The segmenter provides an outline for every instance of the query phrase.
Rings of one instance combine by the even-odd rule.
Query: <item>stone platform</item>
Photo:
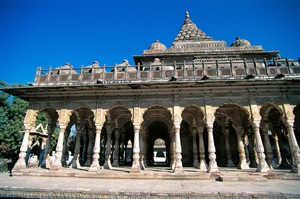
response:
[[[184,173],[173,173],[169,167],[149,167],[145,170],[141,170],[141,173],[130,173],[131,167],[113,167],[110,169],[101,169],[97,172],[89,172],[87,167],[83,167],[76,169],[69,167],[64,167],[57,171],[52,171],[48,169],[36,168],[29,168],[22,170],[12,172],[14,176],[30,176],[53,177],[69,177],[88,178],[111,179],[150,179],[173,180],[196,180],[239,181],[267,181],[268,179],[291,180],[300,180],[300,174],[291,173],[289,169],[285,170],[273,169],[272,172],[265,173],[261,173],[257,172],[255,168],[245,169],[242,170],[240,169],[224,167],[220,167],[220,172],[212,173],[208,173],[192,167],[184,167]]]
[[[220,167],[220,172],[216,173],[209,173],[190,167],[184,167],[184,173],[176,174],[168,167],[149,167],[139,173],[130,173],[131,167],[114,167],[111,169],[102,169],[98,172],[88,172],[88,167],[82,167],[77,169],[73,169],[68,167],[64,167],[57,171],[52,171],[47,169],[35,168],[30,168],[19,171],[14,171],[12,178],[7,174],[1,174],[0,193],[1,198],[11,197],[26,198],[152,198],[238,198],[300,198],[300,174],[290,173],[290,170],[281,170],[275,169],[268,173],[262,173],[256,172],[254,168],[242,170],[234,168]]]
[[[170,168],[158,167],[148,168],[137,175],[129,173],[130,167],[122,167],[109,170],[103,170],[99,173],[90,174],[85,168],[77,169],[64,168],[60,171],[54,172],[44,169],[26,169],[27,172],[15,172],[11,178],[8,173],[0,173],[0,198],[145,198],[149,199],[184,198],[300,198],[300,182],[298,174],[287,173],[287,170],[277,170],[267,174],[262,174],[255,172],[255,169],[243,170],[243,171],[232,168],[220,168],[220,173],[211,174],[192,168],[185,168],[185,173],[180,175],[171,173]]]

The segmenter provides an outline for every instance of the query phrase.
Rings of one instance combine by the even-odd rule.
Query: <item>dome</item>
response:
[[[162,50],[162,51],[167,49],[165,45],[161,43],[157,40],[156,39],[155,43],[151,44],[148,49],[149,50]]]
[[[250,46],[250,42],[248,40],[242,39],[239,37],[237,37],[235,41],[230,45],[231,47],[240,46]]]

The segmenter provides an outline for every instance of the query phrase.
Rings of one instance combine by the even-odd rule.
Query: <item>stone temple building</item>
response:
[[[92,65],[75,68],[68,63],[58,68],[43,69],[38,67],[34,81],[29,87],[1,89],[6,92],[28,101],[29,105],[24,122],[25,132],[18,160],[14,167],[14,171],[20,171],[27,168],[26,152],[30,144],[30,132],[35,126],[36,116],[41,112],[45,112],[48,120],[47,132],[48,138],[43,145],[40,166],[54,172],[61,170],[67,163],[68,152],[68,139],[72,130],[76,129],[75,149],[70,167],[75,168],[86,167],[89,172],[98,172],[115,167],[129,166],[132,173],[138,173],[154,165],[161,165],[170,167],[174,173],[183,173],[186,167],[194,167],[206,172],[219,172],[220,167],[235,167],[242,170],[255,167],[257,172],[265,172],[282,167],[296,173],[300,173],[300,159],[298,142],[300,135],[300,68],[298,60],[280,58],[278,51],[266,51],[260,46],[252,46],[249,41],[238,37],[230,46],[224,41],[215,40],[199,29],[186,11],[185,20],[170,48],[157,40],[139,55],[133,57],[135,63],[131,65],[127,59],[115,66],[101,66],[96,60]],[[59,129],[54,160],[50,161],[50,144],[55,129]],[[157,156],[164,161],[156,163]]]

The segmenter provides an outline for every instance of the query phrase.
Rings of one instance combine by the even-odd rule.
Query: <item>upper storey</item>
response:
[[[238,38],[228,47],[225,41],[214,40],[213,38],[207,35],[194,24],[187,11],[185,19],[179,32],[175,38],[169,49],[162,43],[157,40],[145,50],[142,55],[134,56],[135,66],[130,65],[127,60],[114,66],[100,66],[98,62],[95,62],[91,65],[78,68],[73,68],[68,62],[63,66],[56,68],[44,69],[38,68],[33,86],[64,86],[77,85],[81,86],[99,84],[111,85],[132,84],[141,84],[146,83],[152,84],[172,81],[183,82],[189,81],[192,82],[206,80],[212,81],[216,80],[220,81],[243,81],[250,78],[262,79],[287,78],[299,78],[300,74],[300,69],[299,62],[295,60],[284,59],[278,58],[278,51],[264,51],[261,46],[251,46],[250,42],[244,39]]]
[[[219,54],[230,54],[237,53],[243,58],[247,58],[246,54],[253,53],[258,55],[262,54],[258,57],[263,58],[271,58],[277,52],[270,52],[268,53],[264,52],[262,46],[251,46],[249,41],[242,39],[238,38],[228,47],[226,46],[226,42],[219,40],[215,40],[211,37],[207,35],[201,30],[197,27],[195,23],[191,20],[188,12],[186,12],[186,16],[182,26],[180,30],[169,49],[166,48],[165,45],[157,41],[151,45],[148,49],[144,51],[142,56],[160,55],[176,54],[187,53],[191,53],[195,54],[199,56],[204,55],[205,57],[207,53],[213,53],[214,55]],[[165,46],[162,48],[152,48],[152,46]],[[140,58],[141,56],[136,56],[136,60],[142,61]]]

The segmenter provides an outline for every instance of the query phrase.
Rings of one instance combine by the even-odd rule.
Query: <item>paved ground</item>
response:
[[[176,180],[154,179],[112,179],[96,178],[74,177],[55,177],[33,176],[16,176],[10,177],[8,173],[0,173],[0,197],[39,198],[188,198],[277,198],[300,198],[300,180],[288,180],[268,179],[261,176],[257,176],[258,179],[263,178],[264,180],[255,181],[255,176],[251,176],[246,173],[239,172],[238,176],[244,176],[244,178],[237,178],[237,175],[225,175],[227,171],[223,171],[224,181],[216,181],[214,178],[197,180]]]

